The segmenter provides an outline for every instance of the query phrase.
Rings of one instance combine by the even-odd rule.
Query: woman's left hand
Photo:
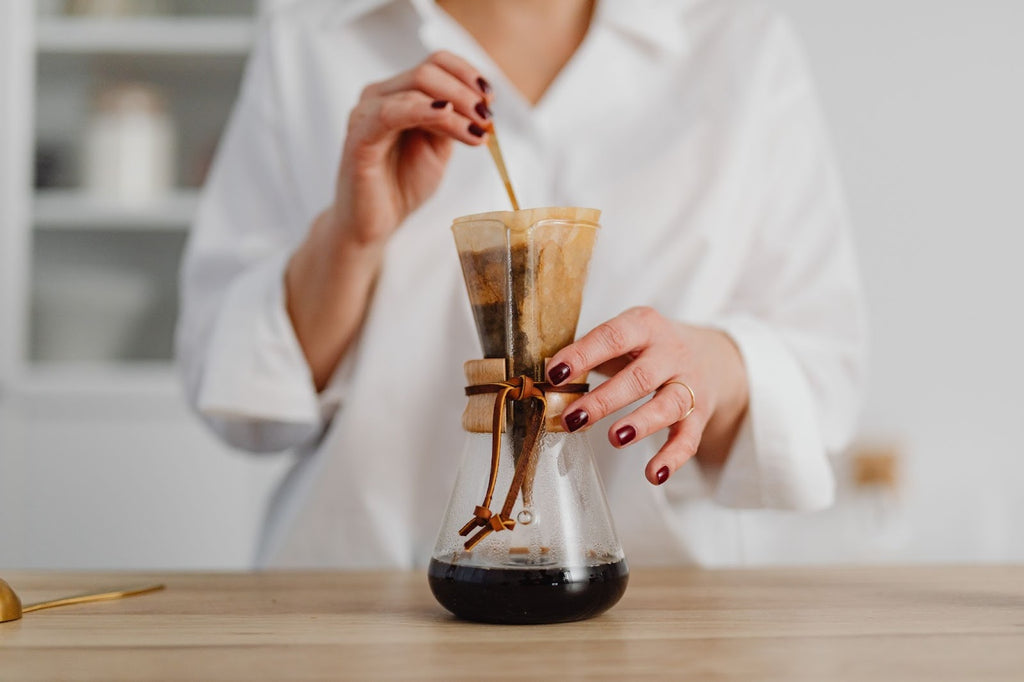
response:
[[[695,454],[708,463],[719,466],[724,462],[747,409],[748,387],[742,358],[732,339],[720,330],[683,324],[667,319],[650,307],[633,308],[604,323],[557,353],[549,362],[548,380],[557,385],[581,377],[591,370],[611,376],[607,381],[565,408],[562,418],[567,431],[578,431],[654,392],[653,398],[610,426],[607,439],[618,449],[667,428],[668,440],[646,465],[646,479],[658,486]]]

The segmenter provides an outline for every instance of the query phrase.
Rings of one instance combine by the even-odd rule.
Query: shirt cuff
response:
[[[197,403],[199,411],[209,417],[231,420],[259,420],[308,424],[323,423],[325,410],[286,310],[283,276],[291,253],[282,253],[269,258],[239,275],[228,289],[212,332],[205,359]]]
[[[708,472],[715,500],[724,505],[737,508],[770,508],[809,511],[829,507],[835,499],[835,480],[827,454],[821,429],[821,417],[815,403],[805,374],[778,334],[762,321],[742,315],[713,325],[728,334],[738,346],[746,368],[749,388],[749,404],[747,414],[726,463],[720,472]]]

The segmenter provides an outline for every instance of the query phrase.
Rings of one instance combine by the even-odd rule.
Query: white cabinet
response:
[[[121,4],[150,14],[99,16],[63,13],[64,3],[0,2],[0,567],[242,567],[249,562],[265,496],[286,462],[284,457],[257,460],[230,452],[206,432],[184,404],[171,361],[178,264],[204,172],[232,104],[255,28],[256,3],[248,0],[211,3],[164,0]],[[173,184],[149,201],[115,200],[83,191],[84,142],[105,93],[127,82],[157,95],[165,116],[174,124]]]
[[[196,203],[196,194],[234,98],[255,24],[252,2],[186,3],[134,3],[138,9],[196,10],[189,14],[104,16],[40,13],[23,19],[35,26],[29,58],[34,62],[33,97],[28,110],[26,134],[32,141],[33,200],[28,208],[31,237],[26,244],[27,307],[20,321],[28,346],[18,359],[28,370],[56,364],[119,365],[143,361],[166,365],[172,355],[170,342],[176,311],[177,265]],[[234,13],[209,15],[210,7]],[[118,174],[135,183],[111,181]]]

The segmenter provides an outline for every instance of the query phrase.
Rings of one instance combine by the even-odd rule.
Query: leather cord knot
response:
[[[515,401],[525,401],[533,398],[544,399],[545,396],[544,391],[539,388],[531,378],[525,375],[521,375],[510,379],[505,383],[513,388],[509,393],[507,397]]]
[[[466,396],[496,393],[492,423],[492,440],[490,470],[487,490],[482,504],[475,507],[473,518],[459,530],[459,535],[465,537],[477,528],[481,529],[464,543],[465,549],[470,550],[491,532],[514,529],[516,523],[511,517],[511,512],[518,497],[543,426],[547,408],[546,392],[571,393],[585,393],[590,387],[586,384],[568,384],[555,386],[547,382],[536,382],[526,375],[521,375],[499,382],[472,385],[465,388]],[[508,400],[519,402],[536,400],[542,403],[538,418],[528,425],[523,442],[522,449],[517,461],[511,485],[500,513],[494,514],[490,509],[497,477],[501,445],[501,436],[505,428],[506,405]]]

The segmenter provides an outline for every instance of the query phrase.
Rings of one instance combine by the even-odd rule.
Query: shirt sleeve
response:
[[[739,348],[747,371],[750,399],[748,413],[727,463],[721,471],[710,472],[716,500],[731,507],[761,507],[808,510],[826,507],[833,502],[835,483],[828,455],[841,451],[852,435],[860,407],[864,368],[865,312],[857,265],[838,175],[817,104],[813,86],[796,39],[787,23],[775,16],[769,23],[751,91],[749,133],[745,149],[751,201],[752,236],[730,307],[714,324],[729,334]]]
[[[337,399],[337,390],[318,394],[286,310],[283,277],[290,256],[313,219],[301,207],[295,177],[288,162],[286,134],[282,120],[275,60],[275,23],[268,22],[256,43],[245,72],[240,92],[206,183],[184,257],[181,275],[181,310],[176,337],[176,353],[189,401],[207,423],[229,444],[252,451],[275,451],[291,448],[318,436]]]

